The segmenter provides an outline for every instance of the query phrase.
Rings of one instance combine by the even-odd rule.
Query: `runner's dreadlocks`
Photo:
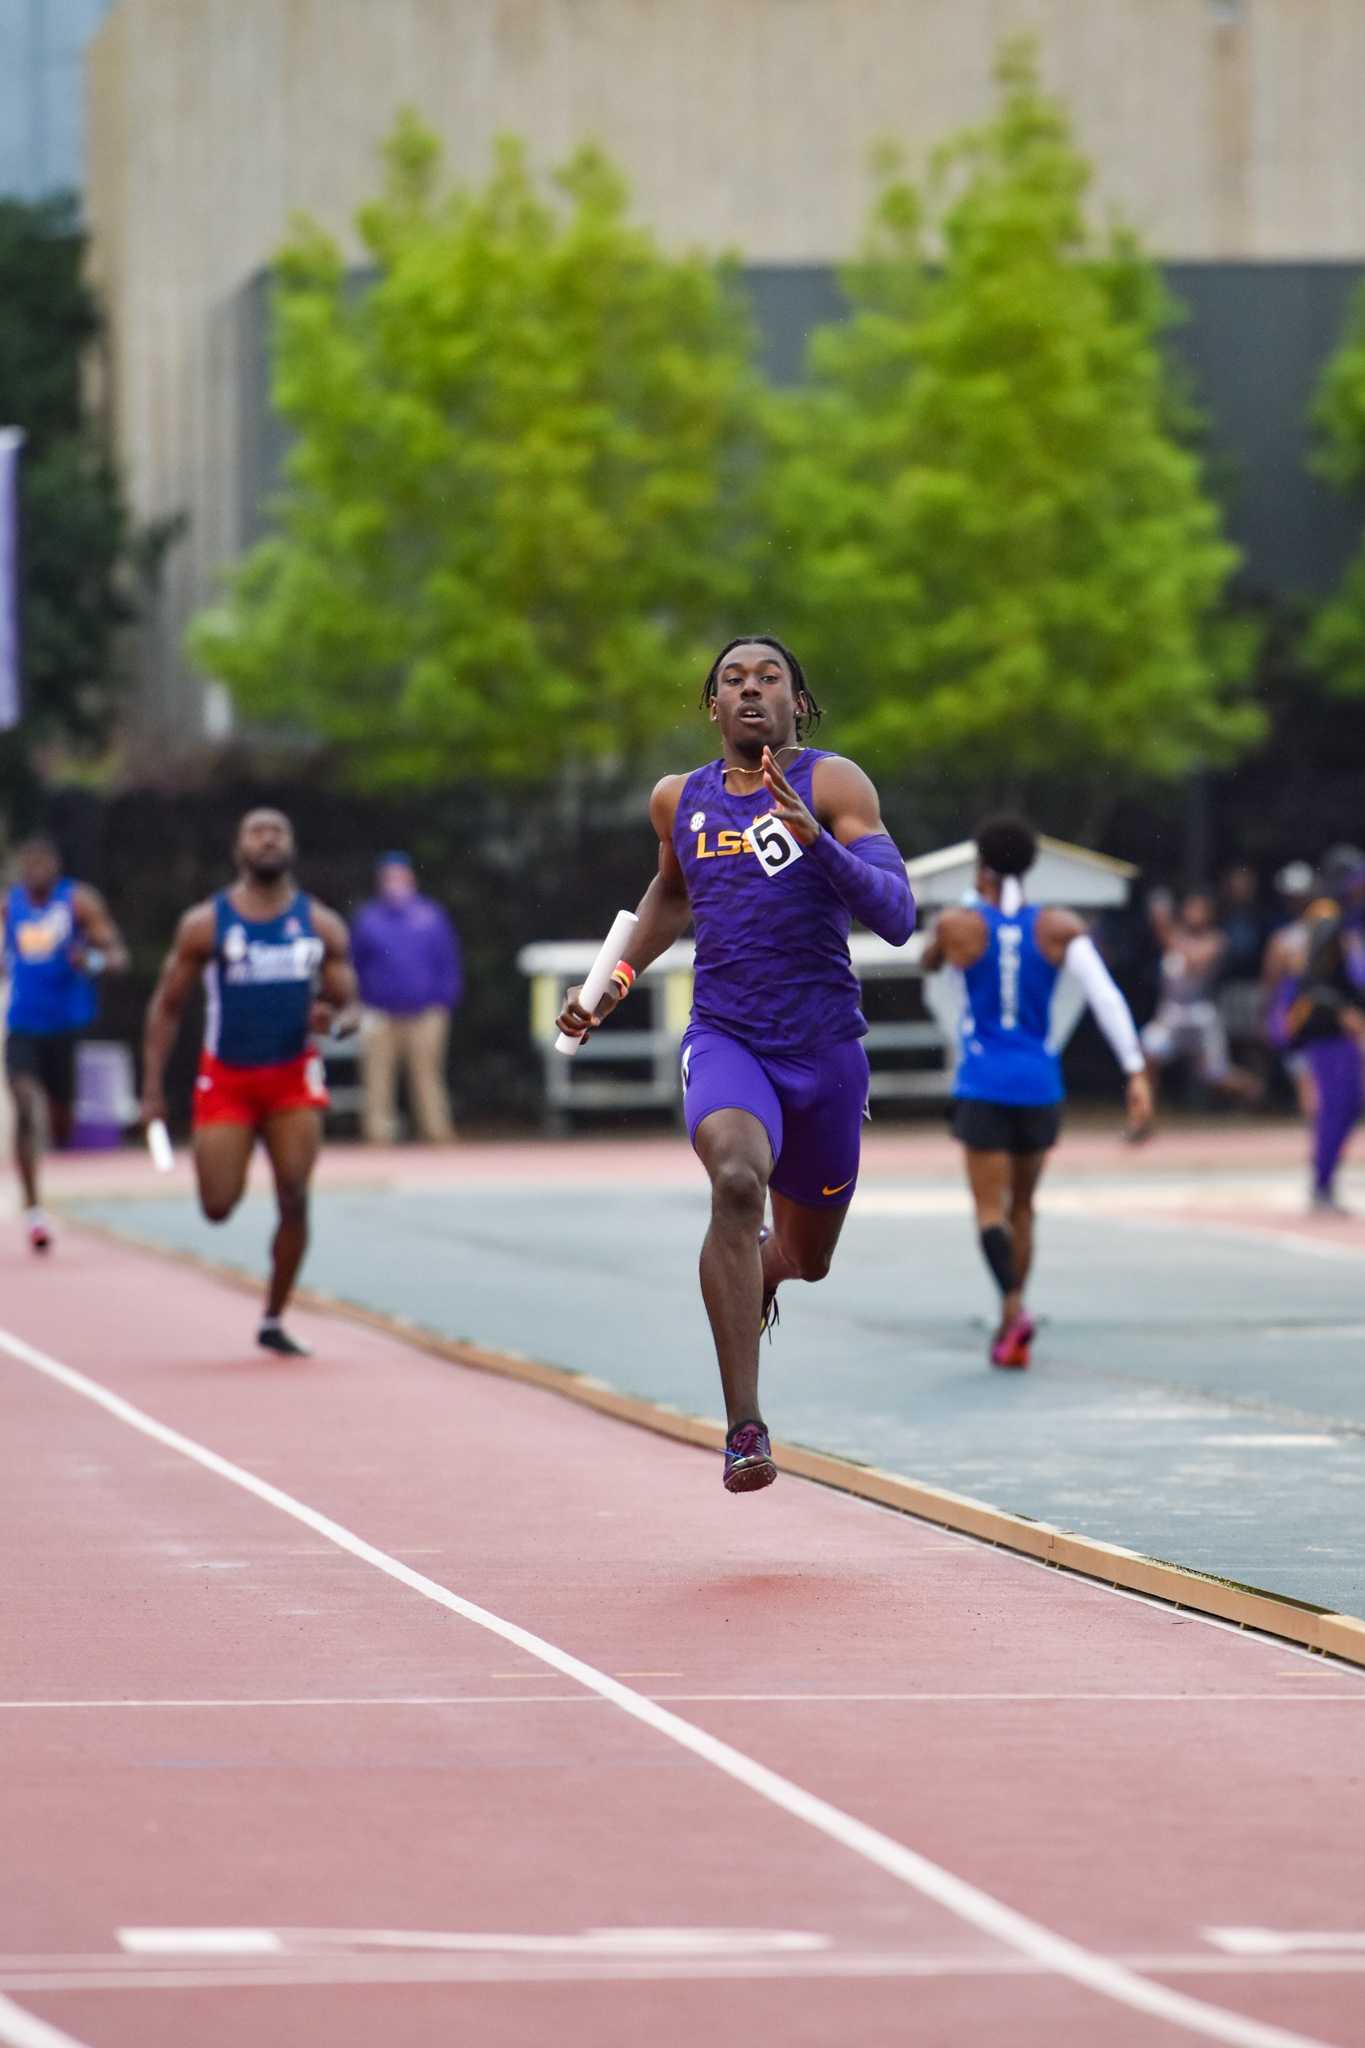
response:
[[[705,710],[715,699],[719,674],[727,656],[738,646],[754,644],[765,645],[776,651],[786,663],[792,678],[794,696],[798,704],[796,725],[797,739],[804,743],[820,724],[823,713],[810,688],[799,660],[781,641],[772,635],[757,633],[737,635],[718,654],[706,678],[700,698],[700,707]]]

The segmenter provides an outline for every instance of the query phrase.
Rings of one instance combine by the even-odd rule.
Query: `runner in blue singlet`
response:
[[[279,1214],[264,1312],[256,1337],[262,1348],[290,1358],[306,1352],[281,1320],[307,1247],[310,1182],[321,1144],[327,1093],[314,1035],[330,1028],[353,1028],[355,989],[347,930],[341,918],[299,889],[293,875],[295,848],[290,822],[277,810],[259,809],[242,819],[234,849],[239,875],[234,885],[184,914],[149,1007],[144,1032],[143,1117],[148,1124],[166,1117],[164,1074],[190,992],[202,979],[206,998],[205,1041],[196,1082],[193,1124],[194,1161],[201,1209],[209,1222],[225,1222],[244,1193],[251,1155],[259,1137],[271,1162]]]
[[[51,1226],[40,1205],[38,1170],[44,1107],[50,1136],[59,1146],[69,1139],[74,1104],[77,1038],[96,1016],[99,975],[127,966],[124,943],[98,891],[63,876],[58,851],[50,840],[36,837],[18,848],[18,875],[3,901],[4,965],[9,981],[5,1067],[14,1104],[15,1159],[23,1189],[29,1242],[34,1251],[47,1252],[52,1242]]]
[[[1048,1152],[1059,1136],[1064,1091],[1059,1058],[1049,1044],[1052,996],[1063,966],[1076,976],[1126,1075],[1130,1134],[1140,1134],[1151,1123],[1152,1105],[1145,1064],[1130,1011],[1079,919],[1070,911],[1024,905],[1021,881],[1036,860],[1037,838],[1024,820],[1000,816],[977,831],[976,903],[942,913],[921,960],[926,974],[950,967],[961,974],[964,998],[954,1099],[954,1131],[964,1148],[983,1255],[1001,1294],[1001,1321],[989,1351],[992,1364],[1026,1368],[1036,1327],[1023,1306],[1034,1244],[1034,1199]]]

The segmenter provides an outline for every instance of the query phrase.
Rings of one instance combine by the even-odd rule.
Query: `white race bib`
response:
[[[748,836],[753,851],[765,873],[771,878],[780,874],[801,858],[804,850],[787,826],[772,814],[766,814],[751,825]]]

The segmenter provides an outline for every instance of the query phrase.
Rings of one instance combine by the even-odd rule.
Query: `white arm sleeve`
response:
[[[1142,1072],[1145,1065],[1133,1019],[1127,1003],[1089,936],[1083,934],[1073,939],[1066,949],[1065,965],[1083,988],[1087,1001],[1125,1074],[1132,1076]]]

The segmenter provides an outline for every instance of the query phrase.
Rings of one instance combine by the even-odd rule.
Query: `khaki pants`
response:
[[[367,1009],[363,1021],[362,1058],[365,1101],[364,1132],[368,1142],[391,1143],[396,1135],[394,1109],[399,1061],[406,1065],[409,1096],[418,1134],[430,1143],[448,1141],[455,1136],[444,1078],[444,1066],[451,1014],[445,1008],[432,1007],[407,1018]]]

